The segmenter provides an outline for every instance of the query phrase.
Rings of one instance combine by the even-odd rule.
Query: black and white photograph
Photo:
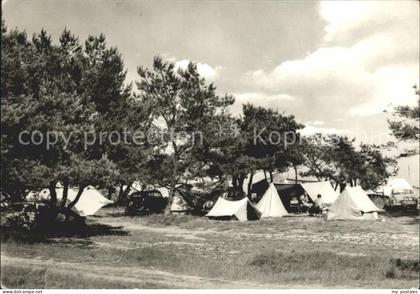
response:
[[[420,286],[420,170],[420,2],[416,0],[156,0],[1,0],[1,166],[0,207],[1,288],[2,294],[38,294],[64,290],[74,293],[93,292],[136,293],[157,289],[167,292],[177,289],[222,291],[240,289],[268,290],[302,293],[321,293],[326,289],[397,294],[417,294]]]

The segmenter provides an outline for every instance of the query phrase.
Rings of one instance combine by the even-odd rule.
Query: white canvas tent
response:
[[[171,212],[175,212],[177,213],[184,212],[188,210],[188,205],[178,193],[175,193],[171,207]],[[162,195],[162,196],[166,198],[169,197],[169,191],[167,188],[163,187],[156,187],[158,188],[154,188],[154,189],[159,191]]]
[[[325,182],[320,182],[302,183],[301,185],[306,192],[307,192],[312,201],[316,201],[314,200],[317,199],[317,195],[320,194],[322,197],[323,202],[326,204],[331,204],[335,201],[336,201],[339,195],[338,194],[332,187],[329,181],[323,181]]]
[[[385,195],[390,196],[395,193],[406,193],[414,190],[412,186],[403,178],[392,178],[387,182],[386,186],[383,186],[381,190],[384,194]]]
[[[327,216],[327,220],[373,220],[378,219],[377,213],[379,210],[375,205],[370,199],[360,186],[355,187],[347,187],[340,195],[337,200],[333,203],[329,209]]]
[[[420,164],[419,166],[420,158],[420,154],[405,157],[401,157],[397,159],[398,172],[396,177],[405,179],[409,184],[410,182],[411,187],[415,187],[419,188],[420,186]]]
[[[178,213],[187,211],[188,209],[188,205],[183,198],[182,198],[177,194],[176,194],[173,199],[171,206],[171,212],[178,212]]]
[[[263,196],[255,207],[261,212],[261,216],[262,218],[269,217],[281,217],[288,214],[281,200],[273,183],[271,183],[269,187],[266,191]]]
[[[90,185],[89,187],[85,188],[79,200],[74,207],[80,216],[85,216],[94,215],[99,209],[108,204],[113,203],[113,201],[109,200],[103,196],[100,192]],[[31,192],[28,196],[29,197],[41,199],[49,199],[50,195],[49,189],[44,189],[38,193]],[[69,202],[74,200],[77,194],[77,190],[70,188],[69,187],[67,199]],[[62,199],[63,191],[63,187],[58,187],[60,188],[56,188],[57,197],[58,201]]]
[[[219,197],[217,201],[210,211],[205,215],[208,217],[221,218],[232,217],[236,217],[240,221],[259,219],[261,215],[260,211],[254,207],[247,197],[237,201],[230,201],[223,198]]]

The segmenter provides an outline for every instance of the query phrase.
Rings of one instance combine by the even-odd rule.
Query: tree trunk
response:
[[[61,208],[65,207],[67,201],[68,195],[69,184],[68,179],[65,179],[63,182],[63,193],[61,202],[60,207]]]
[[[238,183],[237,176],[232,176],[232,187],[233,187],[235,191],[237,191]]]
[[[270,183],[273,183],[273,171],[270,170],[269,172],[270,178]]]
[[[120,204],[121,204],[122,199],[124,191],[123,186],[125,185],[121,184],[120,183],[118,194],[117,203]]]
[[[77,194],[74,200],[71,202],[70,203],[67,207],[69,209],[73,208],[76,205],[80,198],[83,192],[85,187],[84,186],[80,186]]]
[[[265,168],[264,171],[265,180],[268,181],[268,179],[267,174]]]
[[[297,185],[298,181],[298,175],[297,166],[294,165],[293,168],[294,168],[295,176],[295,182]]]
[[[340,183],[340,193],[345,189],[346,185],[346,183]]]
[[[238,183],[238,195],[242,198],[244,193],[243,188],[243,186],[245,179],[246,176],[241,175],[239,178]]]
[[[50,202],[51,208],[56,208],[57,206],[57,200],[56,187],[56,183],[55,181],[51,181],[49,186],[50,196]]]
[[[172,158],[172,165],[173,163],[172,170],[172,181],[171,181],[167,204],[164,210],[164,215],[169,215],[171,212],[171,208],[175,193],[177,181],[178,171],[178,166],[179,156],[177,156],[177,147],[175,143],[176,142],[173,142],[174,154]]]
[[[251,199],[251,196],[252,192],[251,194],[253,179],[254,175],[254,171],[253,170],[250,174],[250,177],[248,183],[248,191],[247,189],[248,198]]]
[[[170,188],[168,196],[168,201],[164,211],[164,215],[169,215],[171,212],[172,203],[175,195],[175,185],[172,185]]]
[[[125,189],[124,190],[122,185],[121,188],[121,192],[119,197],[119,201],[117,201],[121,204],[125,203],[125,202],[127,199],[129,193],[131,189],[132,183],[129,183]]]
[[[112,200],[113,188],[114,187],[108,187],[107,191],[108,190],[107,198],[110,200]]]

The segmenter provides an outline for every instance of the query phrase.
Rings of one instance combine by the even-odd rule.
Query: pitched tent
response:
[[[301,185],[303,188],[308,194],[312,201],[316,199],[318,194],[320,194],[325,204],[331,204],[335,201],[336,201],[339,195],[338,194],[332,187],[329,181],[324,181],[324,182],[302,183]]]
[[[93,215],[100,209],[105,205],[113,203],[113,201],[109,200],[102,195],[98,190],[91,186],[89,186],[84,190],[82,195],[79,200],[76,204],[75,207],[81,216],[86,216]],[[74,197],[77,195],[75,193]]]
[[[174,196],[173,201],[171,205],[171,212],[179,213],[187,211],[189,207],[185,200],[180,196],[178,192],[176,192]],[[156,187],[158,188],[153,188],[158,191],[162,194],[163,197],[168,198],[169,196],[169,191],[167,188],[163,187]]]
[[[409,192],[413,190],[413,188],[408,182],[408,181],[402,178],[393,178],[388,181],[386,186],[383,187],[383,191],[384,195],[391,196],[389,195],[400,193],[405,193]]]
[[[113,203],[113,201],[109,200],[103,196],[100,192],[93,187],[89,185],[83,192],[80,198],[74,207],[80,216],[85,216],[94,215],[99,209],[108,204]],[[31,192],[28,196],[33,198],[36,194],[41,199],[49,199],[50,194],[48,189],[44,189],[38,193]],[[75,199],[78,191],[69,187],[68,192],[67,200],[70,202]],[[61,200],[63,193],[63,188],[56,188],[57,196],[58,200]]]
[[[281,217],[288,214],[277,192],[275,185],[272,182],[269,187],[261,199],[255,207],[261,212],[261,218],[268,217]]]
[[[327,216],[327,220],[376,220],[378,217],[377,213],[379,210],[362,189],[359,185],[356,187],[347,187],[340,195],[334,203],[330,206]]]
[[[179,213],[184,212],[188,210],[188,205],[186,202],[180,195],[176,194],[175,193],[171,206],[171,212],[174,212]]]
[[[240,221],[253,220],[260,219],[261,215],[260,211],[254,207],[247,197],[237,201],[230,201],[223,198],[219,197],[217,201],[210,211],[206,215],[207,217],[220,218],[230,218],[234,217]]]

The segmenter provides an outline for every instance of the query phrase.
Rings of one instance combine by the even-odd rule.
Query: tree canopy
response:
[[[245,104],[239,117],[233,116],[228,109],[235,101],[231,94],[218,95],[214,84],[206,81],[200,74],[196,64],[190,62],[186,68],[177,68],[174,63],[155,57],[151,69],[139,66],[135,90],[126,80],[126,72],[122,57],[117,48],[108,46],[104,35],[89,36],[83,43],[66,28],[55,43],[45,30],[29,38],[24,31],[8,30],[2,20],[1,29],[1,151],[2,195],[7,195],[11,201],[22,201],[28,192],[49,188],[51,197],[50,205],[54,212],[67,211],[82,197],[84,189],[90,185],[111,191],[118,190],[119,200],[123,203],[135,181],[145,187],[156,186],[169,188],[169,200],[165,212],[169,214],[174,194],[205,180],[211,181],[210,190],[225,189],[229,180],[234,190],[234,197],[241,198],[245,195],[243,187],[248,176],[248,194],[256,170],[263,170],[269,181],[273,181],[273,173],[286,171],[303,165],[307,168],[306,174],[341,184],[360,185],[364,188],[374,188],[383,183],[392,173],[391,167],[396,163],[382,155],[378,146],[362,145],[357,149],[353,146],[354,142],[344,137],[332,136],[328,142],[320,144],[302,138],[300,131],[304,126],[296,121],[295,117],[276,110]],[[401,117],[418,121],[418,108],[400,107],[398,112]],[[75,201],[66,201],[69,186],[78,190]],[[406,132],[404,138],[412,139],[419,133],[415,126]],[[408,130],[405,123],[391,123],[391,130]],[[58,185],[63,185],[63,195],[56,195]],[[318,134],[311,139],[320,139]]]
[[[110,131],[123,129],[129,123],[138,129],[148,123],[147,108],[140,104],[132,97],[130,87],[125,84],[125,72],[121,56],[116,48],[108,48],[103,35],[88,37],[83,46],[77,38],[67,30],[63,31],[56,45],[44,29],[29,40],[26,33],[15,30],[8,32],[2,21],[1,101],[2,113],[1,121],[2,131],[2,192],[13,198],[22,198],[29,190],[38,190],[46,187],[50,188],[51,206],[58,209],[71,208],[75,203],[66,204],[68,186],[76,187],[79,192],[76,201],[80,198],[87,185],[106,187],[115,183],[129,167],[125,163],[130,159],[137,158],[142,147],[131,149],[120,144],[111,144]],[[57,203],[56,187],[59,182],[64,186],[61,204]],[[103,135],[109,137],[101,144],[99,139]]]
[[[302,174],[308,176],[313,176],[320,180],[328,180],[333,182],[338,186],[343,187],[347,185],[353,186],[360,185],[365,189],[375,189],[379,186],[385,184],[386,180],[396,172],[396,161],[392,158],[384,156],[381,152],[381,147],[376,145],[361,144],[357,150],[354,145],[355,139],[350,139],[345,136],[330,135],[326,137],[320,134],[316,134],[303,140],[302,149],[302,154],[304,158],[302,164],[307,170]]]
[[[416,106],[398,106],[394,108],[393,117],[394,115],[395,119],[388,120],[389,127],[392,133],[398,140],[409,141],[420,141],[420,92],[415,84],[414,88],[415,93],[418,97]]]

